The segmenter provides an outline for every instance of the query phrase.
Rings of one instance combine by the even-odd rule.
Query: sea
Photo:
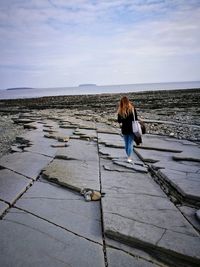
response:
[[[166,90],[189,89],[200,89],[200,81],[192,81],[188,82],[179,82],[157,83],[150,83],[132,84],[110,85],[105,85],[83,84],[76,87],[69,87],[35,88],[16,88],[4,89],[0,90],[0,99],[10,99],[33,98],[37,98],[47,96],[70,95],[78,95],[101,94],[119,93],[140,92],[147,91]]]

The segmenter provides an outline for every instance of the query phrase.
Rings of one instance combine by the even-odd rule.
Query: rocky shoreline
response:
[[[15,123],[17,118],[25,118],[27,113],[31,113],[37,116],[55,117],[59,117],[63,110],[67,111],[72,116],[94,121],[102,122],[114,126],[118,128],[118,124],[116,121],[116,112],[120,97],[125,94],[102,94],[98,95],[61,96],[44,97],[40,98],[24,99],[0,100],[0,130],[1,134],[0,139],[0,157],[8,152],[11,145],[15,140],[16,136],[20,134],[24,131],[23,124]],[[200,144],[200,109],[199,105],[200,101],[200,89],[189,89],[186,90],[152,91],[147,92],[127,93],[128,98],[135,103],[140,117],[146,124],[147,132],[153,134],[164,135],[181,139],[191,140]]]
[[[0,158],[0,247],[1,253],[0,266],[7,266],[68,266],[79,267],[81,261],[81,266],[87,267],[95,262],[96,267],[144,266],[149,267],[196,267],[200,265],[200,182],[199,178],[200,168],[200,146],[190,141],[152,134],[144,134],[143,141],[139,146],[135,145],[132,157],[132,162],[127,162],[124,146],[124,142],[115,119],[115,112],[104,107],[98,112],[88,108],[44,108],[29,109],[20,106],[21,112],[10,114],[15,126],[28,129],[25,133],[18,135],[9,153]],[[162,127],[174,123],[169,120],[155,122],[155,117],[153,121]],[[153,122],[145,118],[148,129]],[[98,197],[95,202],[92,196],[94,191]],[[6,117],[4,124],[11,121]],[[4,116],[9,113],[5,111]]]

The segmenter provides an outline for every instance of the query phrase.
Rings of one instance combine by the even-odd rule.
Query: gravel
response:
[[[23,126],[18,125],[14,124],[12,118],[14,116],[10,115],[1,115],[0,118],[0,157],[5,154],[6,154],[10,151],[10,147],[13,143],[15,140],[16,136],[22,134],[24,131]]]

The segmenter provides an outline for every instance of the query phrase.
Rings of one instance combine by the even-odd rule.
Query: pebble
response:
[[[8,153],[11,148],[11,145],[14,143],[16,136],[22,134],[24,131],[23,126],[18,125],[13,123],[12,118],[12,116],[7,115],[5,116],[0,116],[0,157],[7,153]]]

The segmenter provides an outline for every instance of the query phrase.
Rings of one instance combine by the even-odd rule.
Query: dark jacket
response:
[[[129,134],[133,134],[132,129],[132,122],[134,119],[132,111],[126,118],[123,118],[119,113],[118,116],[118,123],[122,123],[122,127],[121,130],[123,135]],[[136,121],[138,119],[137,114],[137,112],[135,108],[134,109],[135,117]]]

